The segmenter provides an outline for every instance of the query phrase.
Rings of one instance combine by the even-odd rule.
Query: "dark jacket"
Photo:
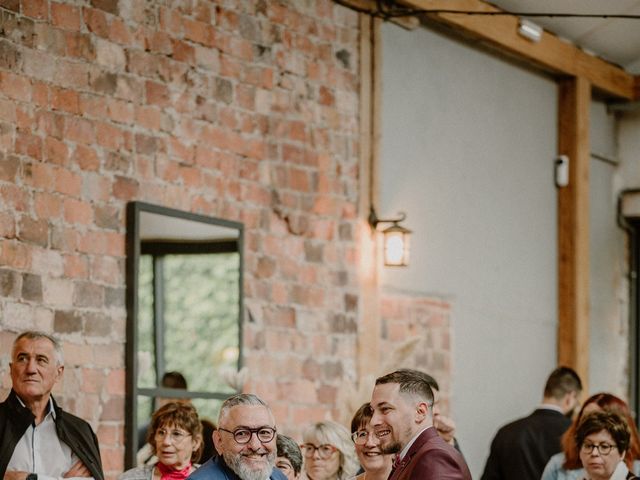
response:
[[[471,480],[471,475],[465,461],[462,456],[457,450],[440,438],[435,428],[428,428],[420,434],[398,466],[393,469],[388,480],[441,480],[445,479],[458,480]]]
[[[551,409],[539,408],[527,417],[519,419],[504,426],[498,431],[491,445],[490,451],[481,480],[539,480],[548,461],[555,454],[561,451],[560,438],[570,425],[571,420],[559,412]]]
[[[61,441],[68,445],[89,470],[96,480],[104,480],[99,449],[98,441],[96,436],[87,422],[73,415],[62,410],[53,399],[56,429],[58,437]],[[0,404],[0,478],[3,478],[17,443],[36,418],[28,408],[22,406],[15,392],[12,390],[6,400]]]

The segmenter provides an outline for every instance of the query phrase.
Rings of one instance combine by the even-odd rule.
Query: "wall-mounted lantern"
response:
[[[406,219],[406,214],[402,212],[399,213],[399,217],[394,219],[382,219],[378,218],[373,206],[371,206],[370,212],[368,220],[373,230],[377,230],[377,226],[382,223],[390,223],[392,225],[382,230],[384,241],[384,265],[389,266],[407,266],[409,261],[410,241],[411,231],[399,224]]]

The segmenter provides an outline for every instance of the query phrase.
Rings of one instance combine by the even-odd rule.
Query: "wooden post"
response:
[[[591,96],[591,83],[582,76],[559,80],[559,98],[558,131],[559,153],[569,157],[569,185],[558,189],[558,342],[558,363],[575,369],[582,379],[584,392],[588,392],[589,370],[589,211],[589,164],[590,160],[589,119]]]
[[[380,44],[380,20],[361,13],[360,18],[360,76],[361,80],[360,101],[360,188],[359,217],[360,221],[359,250],[359,277],[360,290],[358,348],[358,370],[360,379],[378,372],[380,358],[381,326],[379,306],[378,253],[376,233],[371,231],[368,221],[369,210],[372,203],[376,204],[378,189],[377,165],[379,152],[380,120],[379,110],[381,93],[380,76],[381,49]]]

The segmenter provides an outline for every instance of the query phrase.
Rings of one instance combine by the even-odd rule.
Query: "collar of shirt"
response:
[[[544,404],[539,405],[538,409],[542,409],[553,410],[558,412],[564,414],[564,413],[560,407],[556,405],[552,404],[548,404],[542,403]]]
[[[614,471],[612,475],[610,480],[625,480],[629,472],[629,471],[625,463],[621,460]]]
[[[402,450],[399,455],[400,459],[404,459],[404,458],[413,444],[416,440],[423,432],[429,428],[433,428],[433,426],[429,426],[424,428],[417,432]]]
[[[55,421],[56,417],[56,415],[52,397],[50,396],[49,395],[48,407],[49,411],[45,417],[50,414],[51,414],[54,421]],[[27,408],[26,404],[22,401],[20,397],[16,395],[16,397],[22,407]]]

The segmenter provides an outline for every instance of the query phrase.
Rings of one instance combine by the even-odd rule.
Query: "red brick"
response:
[[[60,218],[62,211],[62,202],[60,199],[59,195],[43,192],[34,192],[33,197],[33,205],[36,215],[40,218],[54,219]]]
[[[68,198],[63,202],[64,218],[67,223],[72,224],[90,225],[93,221],[93,208],[88,202],[76,200],[72,198]]]
[[[134,116],[134,111],[132,103],[113,99],[109,99],[107,103],[107,115],[114,121],[128,124],[133,122]]]
[[[58,192],[73,196],[80,196],[81,190],[82,180],[80,176],[66,169],[58,169],[55,174],[55,188]]]
[[[82,14],[83,12],[84,21],[90,31],[101,37],[106,38],[108,37],[109,30],[108,29],[108,22],[107,17],[105,13],[99,10],[92,8],[84,8]]]
[[[99,146],[100,145],[113,150],[119,150],[125,145],[124,132],[118,127],[108,123],[103,122],[99,122],[95,124],[96,139]]]
[[[46,219],[40,220],[24,216],[20,218],[18,225],[18,238],[28,243],[34,243],[41,246],[46,247],[48,243],[48,223]]]
[[[18,269],[25,270],[29,268],[31,261],[31,251],[26,245],[12,240],[0,239],[0,265],[11,267]]]
[[[27,101],[31,100],[31,83],[27,78],[7,72],[0,72],[0,90],[5,95],[16,100]]]
[[[74,279],[80,279],[85,280],[89,278],[89,269],[87,257],[75,254],[72,254],[63,256],[64,262],[64,276]]]
[[[166,85],[154,82],[147,81],[145,85],[146,95],[146,103],[157,105],[163,107],[168,107],[170,104],[170,93],[168,88]]]
[[[120,263],[116,258],[108,256],[101,256],[97,255],[92,257],[90,265],[91,276],[91,280],[110,285],[116,285],[120,284],[124,281],[123,274]]]
[[[82,170],[89,171],[97,171],[100,166],[100,160],[96,152],[93,148],[87,146],[81,145],[77,145],[74,151],[72,156],[72,160],[74,164],[79,166]]]
[[[113,195],[117,198],[124,200],[133,200],[137,196],[139,185],[137,181],[128,178],[117,176],[113,185]]]
[[[90,121],[76,117],[70,117],[66,119],[65,130],[65,136],[67,140],[76,142],[87,145],[95,144],[96,137],[94,127]]]
[[[45,152],[44,159],[56,164],[61,165],[66,165],[69,157],[69,151],[67,145],[63,142],[53,137],[46,137],[44,147]]]
[[[101,447],[109,447],[122,445],[124,440],[124,433],[122,428],[118,426],[112,425],[101,424],[98,428],[96,434],[98,438]]]
[[[48,0],[29,0],[22,2],[22,14],[28,17],[31,17],[40,20],[44,20],[48,19]]]
[[[23,132],[17,132],[15,140],[15,149],[16,153],[26,155],[32,158],[39,160],[42,158],[42,141],[40,137]]]
[[[77,31],[80,29],[81,23],[80,8],[71,5],[67,5],[62,3],[52,2],[50,6],[52,24],[60,28]]]
[[[49,88],[47,84],[40,82],[34,81],[32,85],[32,102],[41,107],[47,107],[49,103]]]
[[[96,60],[96,48],[91,35],[74,31],[69,32],[65,32],[65,37],[66,53],[68,56],[80,58],[92,61]]]
[[[161,111],[158,107],[148,106],[137,106],[135,110],[135,122],[142,127],[151,130],[160,130],[161,126],[161,121],[162,115]]]
[[[215,45],[215,32],[213,28],[210,24],[198,21],[194,21],[187,19],[183,19],[183,26],[186,39],[207,46],[211,47]]]
[[[125,391],[125,369],[117,369],[109,372],[107,380],[107,393],[110,395],[117,395],[124,396],[126,392]]]
[[[131,32],[125,23],[121,18],[114,18],[111,22],[109,29],[109,33],[108,38],[112,41],[119,44],[124,45],[131,45],[133,41],[133,36]]]

